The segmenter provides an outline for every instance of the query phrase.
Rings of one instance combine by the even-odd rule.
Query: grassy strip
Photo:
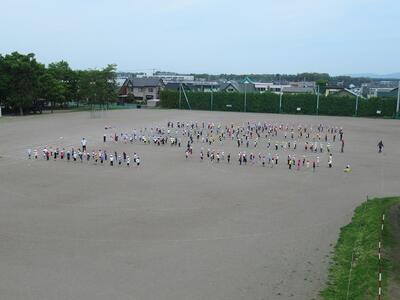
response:
[[[332,264],[329,271],[327,287],[321,293],[322,298],[326,300],[337,299],[367,300],[377,298],[378,282],[378,268],[379,264],[378,255],[378,243],[383,236],[383,247],[393,243],[389,228],[385,225],[383,235],[380,226],[382,214],[387,212],[392,205],[400,202],[400,198],[396,197],[386,198],[369,200],[356,208],[351,223],[342,228],[340,234],[335,250]],[[387,258],[383,258],[381,262],[384,270],[390,270],[391,263]],[[387,284],[387,276],[383,275],[383,283],[384,291]]]
[[[391,211],[386,215],[386,219],[385,226],[387,227],[387,231],[384,232],[383,241],[384,239],[384,255],[390,258],[389,265],[386,273],[389,278],[389,289],[384,291],[385,294],[390,293],[390,298],[387,296],[383,299],[400,299],[400,218],[399,210],[400,208],[400,204],[399,204],[392,207]]]

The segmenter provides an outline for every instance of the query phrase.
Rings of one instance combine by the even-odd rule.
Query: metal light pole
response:
[[[283,112],[282,111],[282,101],[283,93],[281,90],[280,95],[279,109],[279,113]]]
[[[357,93],[356,102],[355,112],[355,116],[359,115],[358,114],[358,110],[359,98],[359,93]]]
[[[399,117],[400,99],[400,82],[399,80],[398,93],[397,100],[396,113],[396,117]]]
[[[319,112],[319,91],[320,89],[318,84],[317,86],[317,103],[316,112],[317,116]]]

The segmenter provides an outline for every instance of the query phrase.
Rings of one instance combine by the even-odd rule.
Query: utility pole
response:
[[[280,95],[279,109],[279,113],[283,112],[282,111],[282,101],[283,93],[281,90]]]
[[[397,119],[399,116],[400,96],[400,82],[399,80],[398,93],[397,99],[396,114]]]

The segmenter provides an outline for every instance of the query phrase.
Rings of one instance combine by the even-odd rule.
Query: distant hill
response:
[[[365,78],[382,79],[400,79],[400,73],[382,74],[382,75],[370,73],[359,73],[357,74],[349,74],[348,76],[355,78]]]

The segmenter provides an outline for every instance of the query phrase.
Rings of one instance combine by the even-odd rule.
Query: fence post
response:
[[[213,109],[213,93],[211,89],[211,96],[210,103],[211,101],[210,106],[210,111],[214,110]]]
[[[358,109],[359,95],[357,94],[356,100],[355,115],[356,117],[358,114]]]
[[[316,112],[317,116],[319,113],[319,96],[320,92],[319,94],[320,89],[318,84],[317,86],[317,103]]]
[[[181,109],[181,105],[182,91],[182,84],[180,84],[179,89],[179,100],[178,109]]]
[[[244,112],[246,112],[247,100],[247,90],[246,86],[247,88],[247,83],[245,83],[245,87],[244,100]]]
[[[396,112],[396,117],[399,118],[400,101],[400,82],[399,80],[398,91],[397,99]]]

